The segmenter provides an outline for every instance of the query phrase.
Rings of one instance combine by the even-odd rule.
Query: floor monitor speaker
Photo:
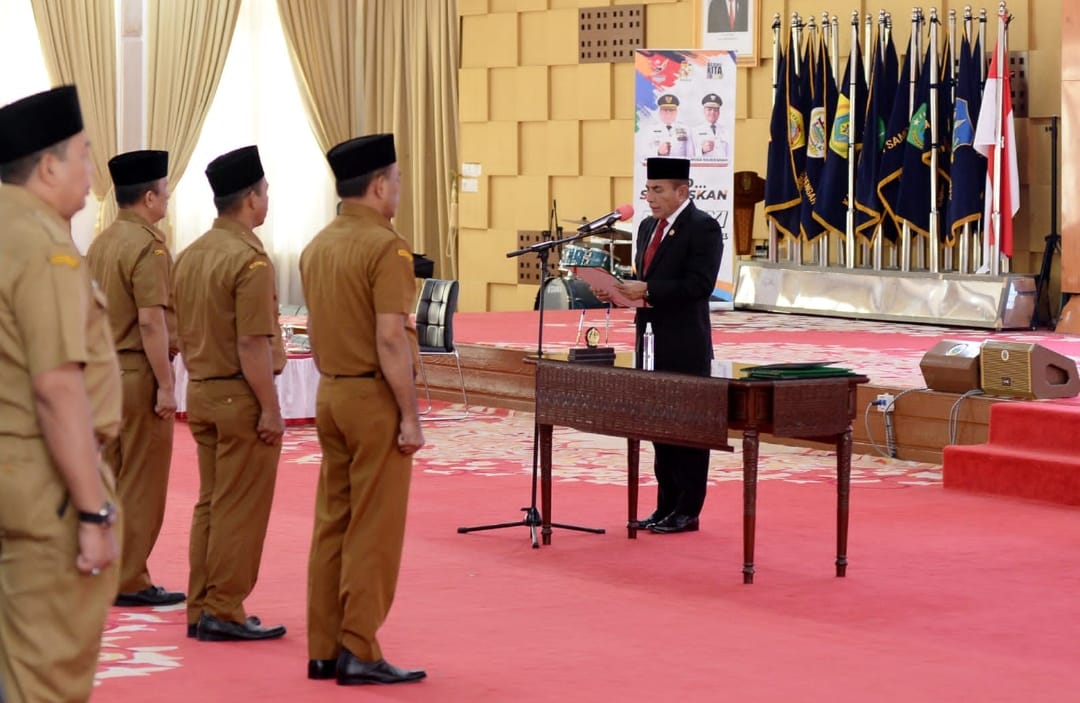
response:
[[[926,352],[920,362],[920,367],[927,387],[933,390],[960,394],[981,388],[980,375],[980,343],[974,342],[943,340]]]
[[[1078,376],[1076,363],[1071,359],[1038,344],[1001,341],[987,341],[982,344],[981,363],[981,381],[983,390],[986,394],[1030,399],[1047,399],[1072,397],[1080,394],[1080,380]]]

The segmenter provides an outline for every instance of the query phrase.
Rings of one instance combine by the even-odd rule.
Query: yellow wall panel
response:
[[[486,156],[488,127],[489,123],[462,123],[459,127],[459,142],[460,158],[462,162],[483,162]]]
[[[489,0],[491,4],[490,12],[514,12],[537,11],[548,9],[548,0]]]
[[[459,121],[464,122],[485,122],[489,119],[488,108],[488,70],[484,68],[461,68],[459,72],[459,94],[471,96],[468,101],[459,101]]]
[[[612,210],[615,204],[612,202],[611,179],[604,177],[552,177],[552,197],[557,202],[560,219],[576,220],[584,218],[588,221]]]
[[[460,282],[458,307],[459,311],[483,311],[487,309],[487,280],[489,280],[488,262],[484,252],[490,248],[493,237],[487,229],[463,229],[459,230],[458,263],[458,273]]]
[[[551,175],[558,175],[575,176],[579,174],[581,165],[580,123],[574,120],[561,121],[553,120],[548,123],[547,154],[548,154],[547,173]]]
[[[694,39],[692,30],[693,16],[693,5],[688,2],[669,4],[665,3],[651,4],[646,8],[646,38],[645,47],[650,48],[672,48],[676,49],[693,48],[698,42]]]
[[[518,176],[515,180],[516,191],[513,196],[515,217],[514,222],[515,230],[542,230],[547,229],[551,203],[549,178],[545,175],[538,176]]]
[[[631,171],[633,167],[633,120],[623,120],[585,121],[581,123],[581,150],[582,174],[589,176],[618,176]]]
[[[489,11],[488,0],[458,0],[458,8],[459,14],[463,16],[470,15],[478,15],[485,14]]]
[[[519,125],[520,153],[519,173],[527,176],[548,175],[547,167],[548,159],[547,153],[548,133],[548,123],[543,120],[538,122],[524,122]]]
[[[517,123],[509,120],[504,122],[488,122],[482,137],[484,144],[484,157],[482,163],[485,173],[489,175],[515,175],[518,171],[518,143]]]
[[[636,73],[633,62],[624,62],[612,65],[612,117],[616,119],[633,119],[635,107],[635,79]]]
[[[1062,0],[1041,0],[1033,10],[1030,34],[1031,38],[1030,43],[1032,49],[1053,49],[1060,50],[1062,43]]]
[[[518,65],[518,14],[513,12],[495,13],[487,15],[488,24],[485,28],[486,34],[476,35],[478,39],[462,43],[464,53],[466,47],[473,44],[473,50],[480,51],[486,59],[485,65],[491,67],[500,66],[505,67]]]
[[[491,229],[481,231],[470,230],[471,236],[462,239],[462,250],[468,245],[469,251],[467,256],[462,253],[458,256],[464,261],[459,267],[463,280],[517,284],[517,260],[505,257],[505,253],[517,249],[517,231]]]
[[[491,217],[489,225],[491,229],[512,230],[517,230],[517,206],[516,199],[518,190],[517,185],[518,176],[493,176],[489,179],[490,189],[490,207]]]
[[[1061,61],[1060,47],[1059,49],[1033,50],[1028,53],[1029,63],[1027,69],[1028,86],[1029,117],[1044,117],[1061,114],[1061,82],[1057,80],[1046,80],[1046,76],[1053,76],[1060,73]],[[1031,89],[1037,85],[1038,89]]]
[[[489,94],[491,121],[512,121],[517,119],[517,108],[518,92],[517,69],[510,67],[489,69]]]
[[[489,32],[489,15],[485,14],[478,15],[466,15],[461,17],[461,30],[462,34],[460,63],[462,68],[482,68],[488,66],[484,42],[477,39],[487,36]]]
[[[538,287],[537,285],[508,285],[493,283],[488,286],[488,302],[490,311],[520,311],[533,309]]]
[[[574,8],[607,6],[611,5],[611,0],[550,0],[551,9],[566,8]]]
[[[578,75],[577,66],[552,66],[549,73],[550,81],[550,106],[549,110],[550,118],[554,120],[578,119]]]
[[[489,225],[489,188],[487,176],[478,178],[478,188],[476,192],[467,192],[463,191],[459,193],[459,204],[458,208],[459,218],[459,226],[465,228],[486,229]]]
[[[544,38],[547,44],[546,52],[549,64],[556,65],[578,65],[579,47],[578,39],[579,31],[579,13],[577,9],[558,9],[554,8],[547,13],[547,36]],[[602,5],[607,3],[600,2],[595,5]],[[585,6],[591,6],[588,2]]]
[[[578,65],[577,89],[577,117],[581,119],[610,119],[612,115],[612,64],[606,63],[592,63]]]
[[[636,209],[640,198],[634,190],[633,178],[629,176],[622,176],[611,179],[612,185],[613,201],[617,204],[630,203]]]
[[[548,67],[544,66],[529,66],[516,68],[517,103],[516,119],[520,121],[543,120],[548,119],[549,99]]]

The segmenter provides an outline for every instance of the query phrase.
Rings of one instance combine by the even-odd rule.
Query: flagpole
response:
[[[955,9],[950,9],[948,21],[948,44],[950,50],[947,56],[950,62],[948,74],[950,82],[950,106],[955,110],[957,82],[957,60],[953,53],[957,50],[957,14]],[[954,271],[954,246],[948,246],[940,245],[943,253],[943,268],[947,271]],[[952,241],[951,223],[943,222],[948,229],[946,238]],[[944,200],[946,204],[946,214],[948,210],[948,193]],[[952,145],[949,143],[949,152],[951,161]]]
[[[915,89],[917,78],[919,25],[920,21],[919,8],[912,8],[911,31],[908,50],[911,57],[909,64],[909,120],[914,107]],[[910,227],[905,220],[901,227],[900,237],[901,241],[900,270],[906,272],[911,271],[912,245],[912,235]]]
[[[859,39],[859,14],[858,10],[852,10],[851,48],[849,56],[849,97],[851,108],[849,112],[849,130],[847,140],[848,195],[848,204],[846,218],[845,265],[849,270],[855,267],[854,207],[855,199],[855,136],[857,132],[857,110],[853,108],[857,104],[857,75]]]
[[[962,273],[969,273],[974,271],[975,267],[971,265],[970,246],[971,248],[971,226],[970,222],[965,222],[961,232],[959,247],[959,271]],[[969,49],[973,47],[972,39],[973,29],[973,15],[971,5],[966,5],[964,12],[964,32],[969,44]]]
[[[779,78],[779,47],[781,24],[781,14],[776,12],[772,23],[773,37],[772,65],[773,77],[772,83],[773,87],[773,106],[775,106]],[[778,233],[775,222],[770,218],[768,222],[769,229],[768,258],[770,263],[778,263]]]
[[[819,37],[815,16],[809,15],[807,22],[807,46],[810,53],[812,64],[808,67],[811,71],[811,82],[813,83],[818,75],[817,65],[826,59],[825,39],[824,38],[828,28],[827,17],[822,28],[821,34]],[[818,264],[825,267],[829,266],[829,250],[830,232],[826,229],[819,237],[816,247],[816,259]],[[824,83],[820,88],[824,90]]]
[[[939,118],[938,99],[940,72],[938,61],[938,54],[940,23],[936,8],[930,7],[930,34],[929,39],[930,69],[930,126],[930,215],[928,245],[930,273],[938,273],[940,268],[940,226],[937,202],[938,182],[938,122]]]
[[[875,271],[880,271],[883,267],[883,241],[882,228],[879,223],[873,230],[872,241],[872,266]],[[890,29],[888,15],[882,8],[878,16],[878,40],[876,48],[880,56],[883,56],[887,45],[887,36]],[[868,82],[868,87],[880,78],[875,76],[872,80]],[[868,95],[867,102],[868,106],[872,98]],[[873,148],[877,149],[877,144],[873,144]],[[862,148],[867,149],[865,143]]]
[[[999,276],[1002,271],[1001,240],[1001,180],[1003,148],[1003,124],[1004,80],[1005,72],[1009,70],[1005,62],[1007,38],[1006,6],[1004,1],[999,3],[998,24],[998,39],[995,58],[998,66],[998,85],[995,110],[995,146],[993,157],[993,172],[991,221],[994,235],[990,250],[991,275]]]
[[[802,56],[801,49],[801,35],[802,25],[801,16],[796,12],[792,12],[790,29],[792,50],[798,55],[794,57],[788,57],[788,60],[794,68],[795,77],[799,77]],[[797,267],[804,265],[803,239],[800,233],[796,232],[792,238],[789,251],[794,255],[789,257]]]

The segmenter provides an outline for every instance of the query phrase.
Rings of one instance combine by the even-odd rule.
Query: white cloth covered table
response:
[[[290,354],[282,372],[275,380],[283,418],[286,422],[309,421],[315,418],[316,397],[319,375],[311,354]],[[176,387],[177,413],[186,413],[186,396],[188,375],[181,358],[178,354],[173,361]]]

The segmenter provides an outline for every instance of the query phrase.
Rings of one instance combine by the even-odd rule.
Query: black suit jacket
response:
[[[715,284],[721,262],[723,247],[722,231],[716,220],[695,207],[692,201],[668,229],[648,271],[643,270],[644,253],[658,221],[650,216],[640,224],[637,234],[636,270],[639,278],[648,284],[649,307],[639,308],[636,314],[638,357],[640,362],[640,342],[646,323],[651,322],[654,335],[655,369],[699,375],[709,375],[713,351],[708,302]]]
[[[728,11],[728,0],[711,0],[708,13],[707,32],[743,32],[748,31],[748,0],[735,0],[735,20],[733,26]]]

